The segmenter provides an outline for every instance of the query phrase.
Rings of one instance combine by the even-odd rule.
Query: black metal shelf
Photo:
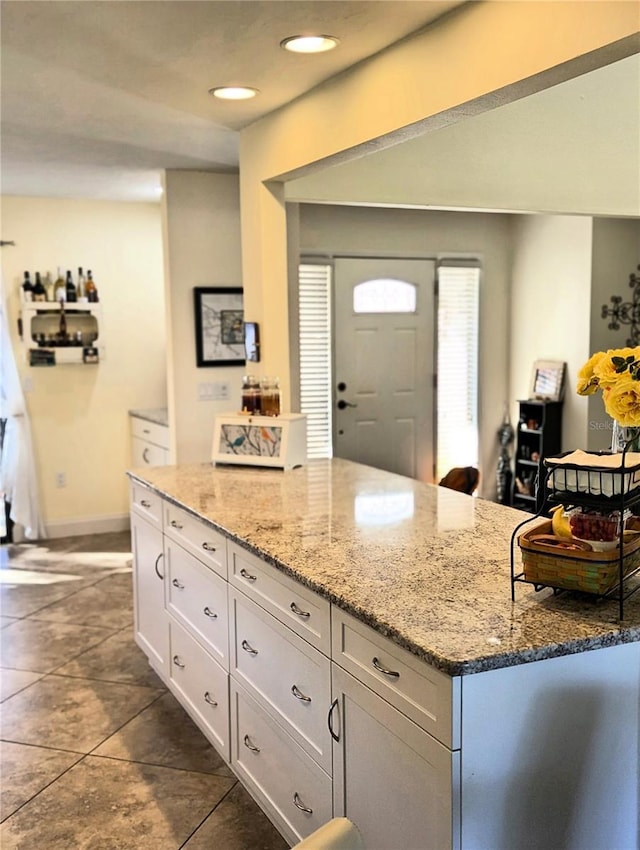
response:
[[[618,576],[614,584],[601,594],[586,590],[572,590],[549,583],[536,582],[526,578],[524,571],[515,574],[515,547],[520,529],[528,523],[545,515],[550,506],[557,505],[583,507],[606,513],[618,510],[623,524],[625,511],[640,503],[640,487],[635,487],[631,492],[626,488],[624,476],[640,472],[640,464],[630,467],[626,466],[627,449],[622,454],[622,463],[619,470],[609,469],[603,470],[603,474],[611,475],[614,482],[616,474],[622,476],[620,483],[620,493],[608,496],[586,492],[568,491],[560,491],[548,486],[553,469],[573,469],[570,465],[565,466],[545,464],[547,468],[543,480],[539,482],[538,499],[538,509],[535,514],[518,524],[512,533],[510,557],[511,563],[511,599],[515,602],[515,584],[519,582],[533,585],[536,592],[550,587],[555,595],[562,593],[576,593],[598,599],[616,600],[618,604],[620,621],[624,618],[624,601],[640,590],[640,581],[629,589],[628,582],[640,573],[640,565],[625,573],[624,564],[624,542],[622,532],[618,544]],[[514,493],[514,500],[537,498]],[[601,456],[610,455],[610,452],[593,453]],[[586,472],[587,468],[574,467],[579,471]]]

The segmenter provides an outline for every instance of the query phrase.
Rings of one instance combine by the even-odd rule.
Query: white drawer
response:
[[[334,606],[332,614],[333,627],[332,636],[332,657],[334,661],[389,702],[442,743],[451,749],[458,749],[460,745],[461,704],[460,699],[460,680],[449,676],[435,669],[356,619]]]
[[[304,753],[280,726],[263,712],[260,707],[241,686],[231,680],[232,767],[261,805],[291,843],[297,843],[332,817],[332,785],[330,777]]]
[[[229,561],[229,581],[298,634],[329,657],[330,651],[330,602],[305,587],[266,562],[229,541],[228,547]]]
[[[170,613],[182,623],[215,659],[227,670],[229,666],[227,582],[177,544],[166,538],[165,543],[165,560],[167,571],[167,607]]]
[[[133,416],[130,419],[130,432],[132,437],[136,437],[167,450],[169,449],[169,431],[168,426],[158,424]]]
[[[162,528],[162,511],[163,499],[153,491],[138,482],[131,481],[131,509],[136,511],[139,515],[143,516],[157,527]]]
[[[259,695],[265,708],[292,736],[300,746],[329,773],[331,769],[331,739],[327,722],[327,716],[331,701],[331,675],[329,659],[240,593],[230,589],[230,614],[232,621],[231,656],[231,673],[255,695]]]
[[[167,465],[168,457],[168,450],[145,441],[137,437],[133,437],[131,441],[131,463],[133,468],[149,466],[160,466]]]
[[[169,686],[206,736],[225,760],[230,762],[229,692],[228,675],[204,649],[177,623],[170,621],[169,626],[170,635]]]
[[[166,535],[182,546],[225,579],[227,578],[227,556],[226,537],[192,515],[174,505],[166,502],[164,512],[164,530]]]

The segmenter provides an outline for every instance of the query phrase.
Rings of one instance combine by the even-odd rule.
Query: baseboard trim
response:
[[[56,538],[114,532],[127,531],[130,527],[129,514],[112,515],[53,521],[45,524],[46,533],[48,538]]]

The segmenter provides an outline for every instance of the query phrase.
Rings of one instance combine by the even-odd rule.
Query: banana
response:
[[[564,505],[558,505],[552,509],[552,531],[556,537],[566,539],[573,539],[568,518],[564,516]]]

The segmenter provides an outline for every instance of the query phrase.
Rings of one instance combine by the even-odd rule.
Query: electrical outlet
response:
[[[63,472],[57,472],[55,476],[56,487],[61,488],[66,487],[66,474]]]

